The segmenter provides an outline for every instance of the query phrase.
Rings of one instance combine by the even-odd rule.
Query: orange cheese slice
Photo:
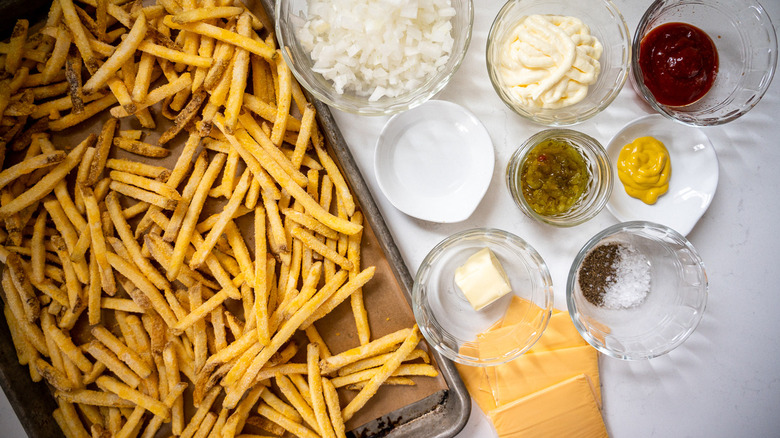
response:
[[[527,353],[514,360],[502,365],[495,367],[495,380],[490,382],[495,386],[493,391],[496,401],[499,406],[516,400],[580,374],[585,374],[592,379],[596,394],[597,401],[601,404],[600,383],[598,369],[598,356],[597,351],[589,346],[575,347],[535,353]]]
[[[581,374],[487,412],[500,438],[512,438],[585,437],[592,438],[609,437],[594,393],[594,387],[586,375]]]
[[[486,368],[482,367],[470,366],[456,363],[455,365],[469,393],[482,411],[486,413],[493,409],[497,406],[487,379]],[[479,354],[474,347],[464,345],[460,349],[461,353],[475,357]]]

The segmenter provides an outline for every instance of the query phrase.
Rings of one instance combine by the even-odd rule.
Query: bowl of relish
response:
[[[506,179],[509,190],[516,204],[526,215],[541,222],[560,227],[569,227],[581,224],[597,215],[605,206],[611,194],[614,176],[607,153],[602,145],[595,139],[581,132],[569,129],[548,129],[531,136],[512,155],[507,166]]]
[[[634,35],[632,50],[632,84],[640,96],[655,110],[666,117],[694,126],[711,126],[729,122],[745,114],[759,102],[771,83],[777,63],[777,40],[775,30],[765,9],[755,0],[655,0],[641,19]]]

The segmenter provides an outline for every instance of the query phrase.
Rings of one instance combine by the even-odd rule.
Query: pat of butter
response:
[[[464,294],[474,309],[478,311],[511,291],[508,278],[499,261],[489,248],[484,248],[468,258],[465,264],[457,268],[455,274],[455,283]]]

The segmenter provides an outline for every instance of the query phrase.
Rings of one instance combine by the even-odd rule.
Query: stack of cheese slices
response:
[[[541,437],[562,436],[607,437],[607,432],[601,413],[601,397],[597,351],[584,341],[575,328],[567,312],[555,311],[544,333],[537,343],[519,358],[502,365],[490,367],[474,367],[457,364],[458,369],[470,394],[482,410],[490,417],[499,437]],[[463,346],[460,352],[476,357],[491,357],[492,352],[510,350],[501,344],[509,341],[502,333],[518,323],[533,304],[514,296],[503,318],[486,332],[478,334],[476,345]]]

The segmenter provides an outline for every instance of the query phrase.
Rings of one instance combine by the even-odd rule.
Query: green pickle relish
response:
[[[585,192],[590,180],[587,163],[581,153],[567,141],[551,138],[543,141],[534,147],[528,154],[520,170],[520,183],[523,196],[530,207],[539,215],[550,216],[563,213],[572,208]]]

